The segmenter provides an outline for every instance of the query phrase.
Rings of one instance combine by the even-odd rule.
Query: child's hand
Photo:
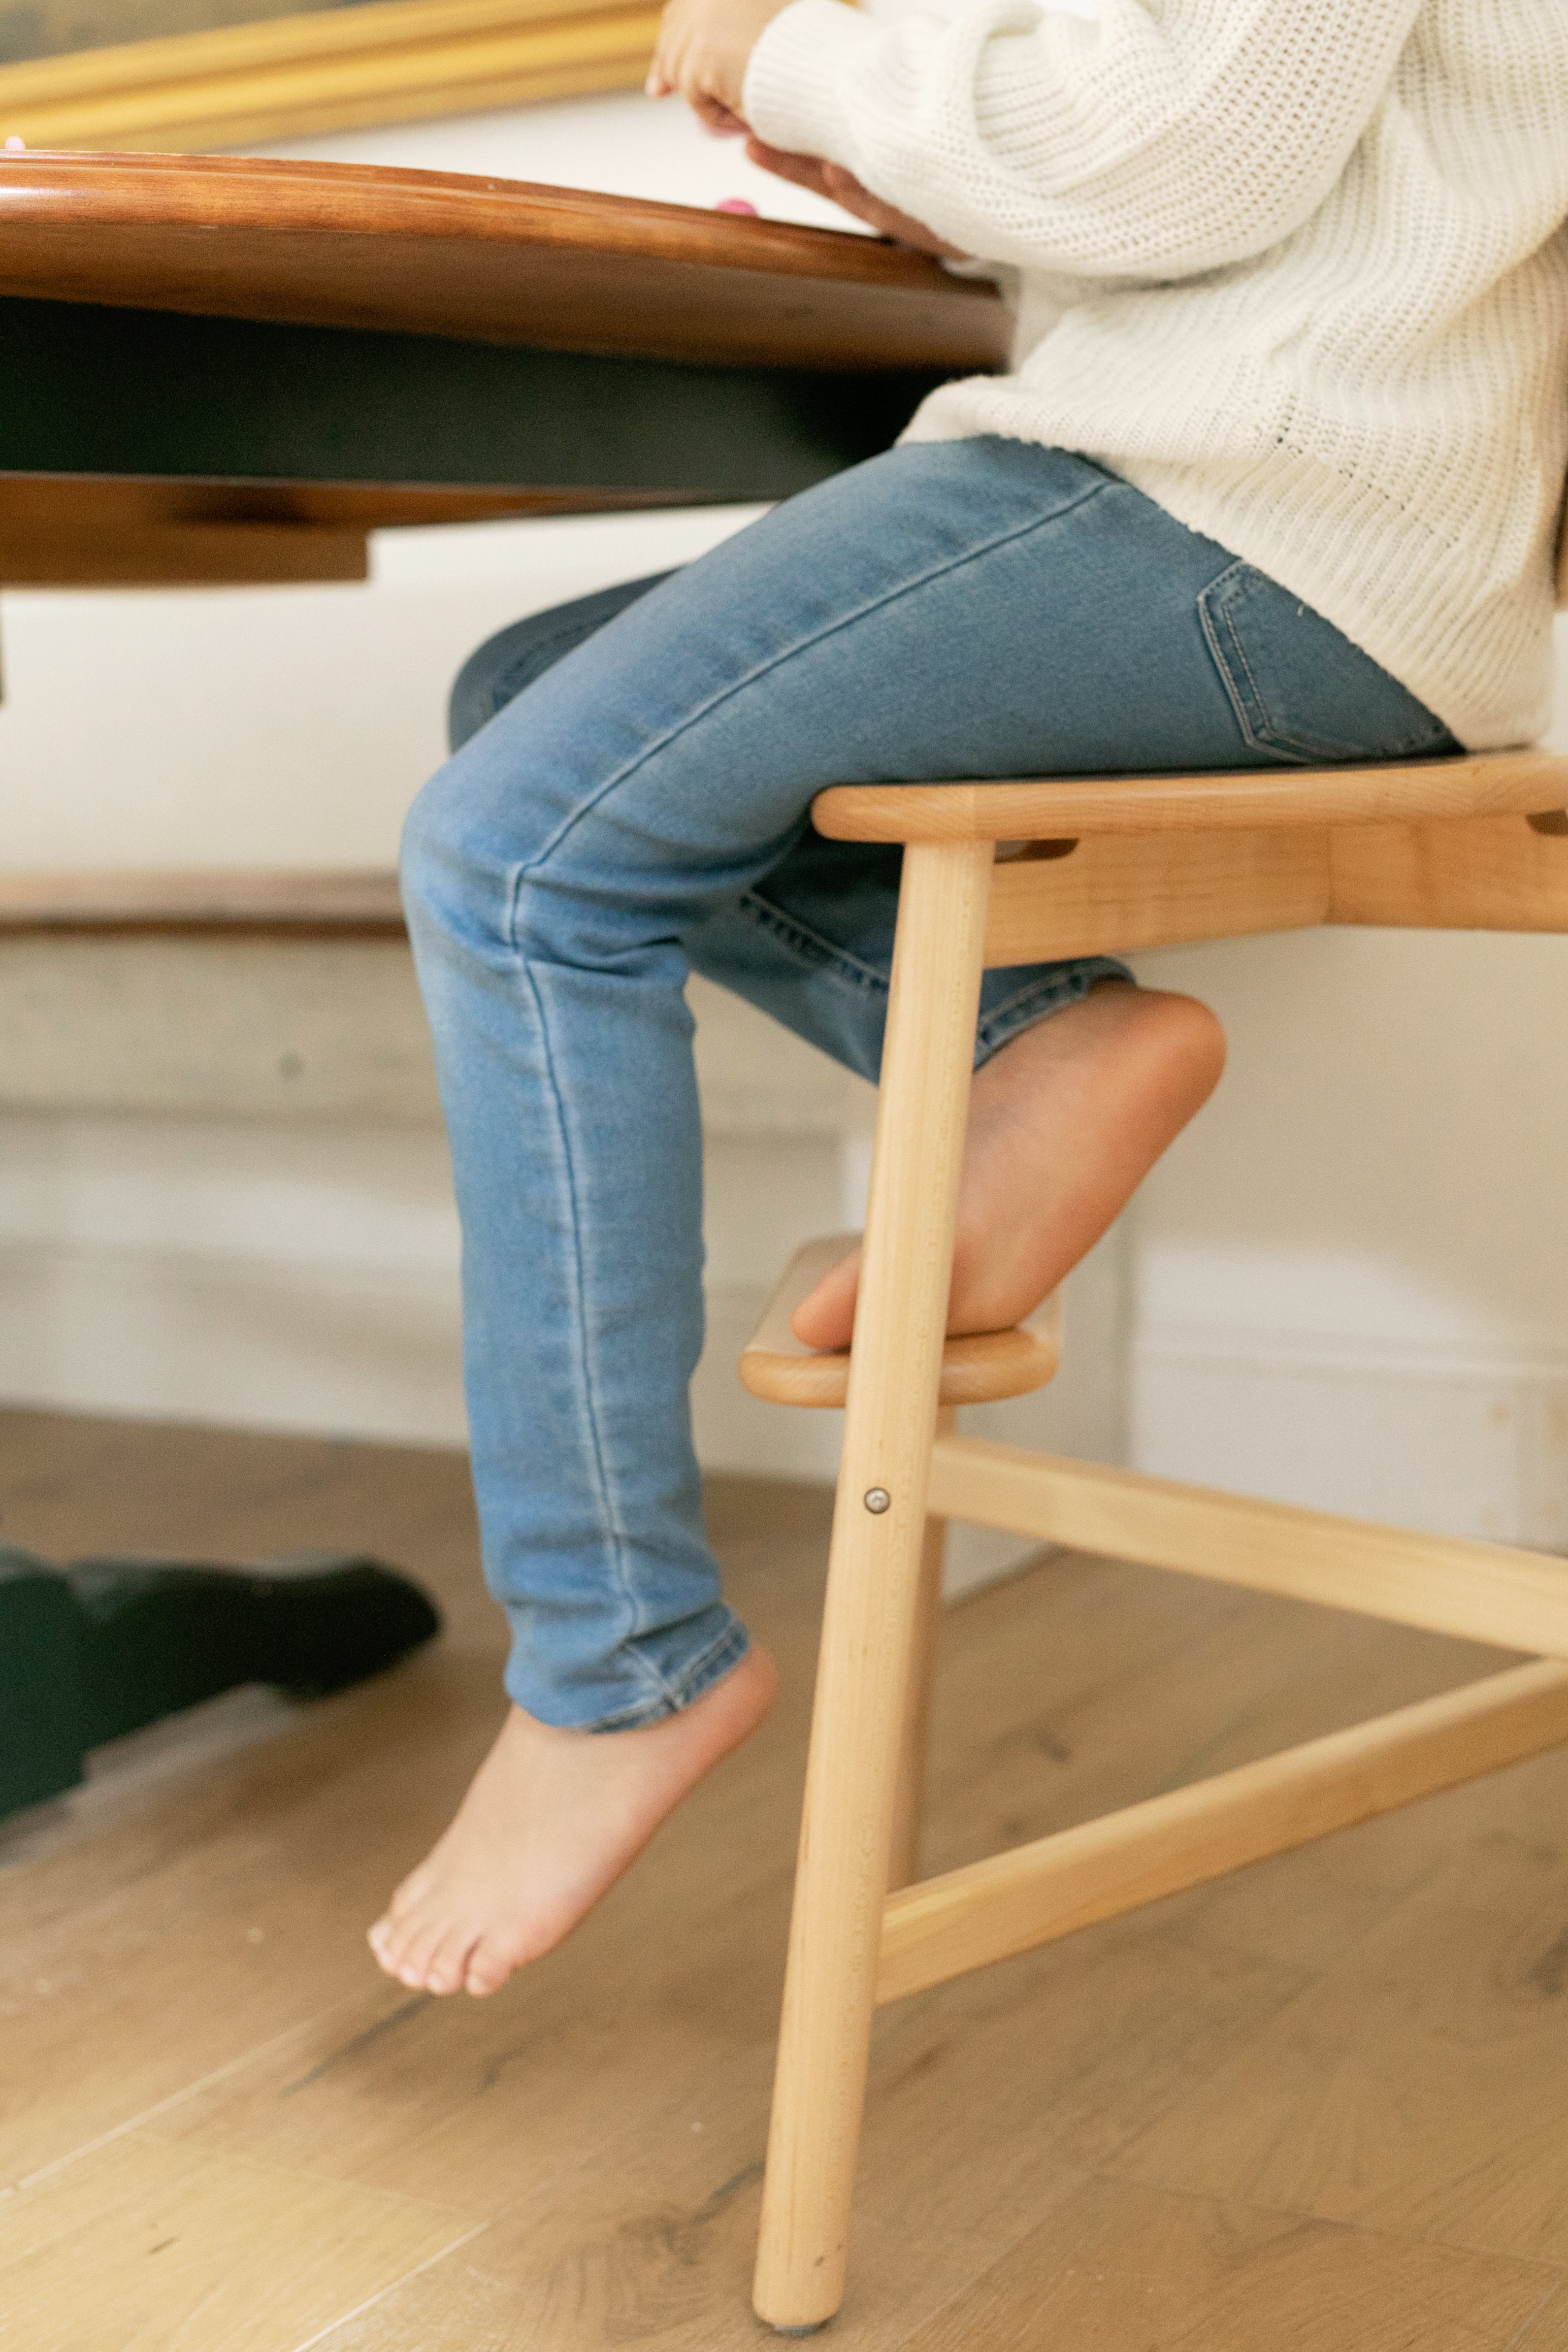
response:
[[[916,219],[873,196],[847,168],[818,158],[790,153],[768,147],[753,136],[748,140],[747,158],[763,170],[825,196],[899,244],[947,258],[960,259],[968,257]]]
[[[751,52],[765,26],[788,4],[788,0],[668,0],[647,88],[651,96],[677,93],[685,97],[707,129],[720,136],[738,136],[747,129],[740,113],[742,84]]]

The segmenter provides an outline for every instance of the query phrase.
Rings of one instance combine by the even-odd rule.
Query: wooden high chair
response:
[[[747,1388],[785,1403],[847,1404],[754,2294],[758,2315],[784,2333],[812,2333],[839,2306],[873,2008],[1568,1741],[1568,1564],[1508,1546],[1419,1535],[955,1435],[951,1407],[1038,1387],[1056,1368],[1052,1336],[1027,1329],[943,1343],[955,1212],[981,974],[986,967],[1331,924],[1568,931],[1568,758],[1526,751],[1357,768],[835,789],[817,797],[813,820],[831,838],[906,845],[857,1327],[852,1355],[811,1355],[788,1335],[787,1313],[846,1238],[797,1257],[741,1363]],[[927,1707],[940,1598],[942,1522],[952,1517],[1544,1655],[1458,1690],[921,1883],[917,1860]]]

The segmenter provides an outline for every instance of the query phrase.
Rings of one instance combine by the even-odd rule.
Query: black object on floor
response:
[[[335,1553],[258,1570],[97,1558],[61,1570],[21,1550],[0,1547],[0,1818],[79,1784],[86,1753],[99,1745],[244,1684],[269,1684],[295,1696],[321,1696],[372,1675],[434,1636],[441,1622],[431,1601],[413,1580],[371,1559]]]

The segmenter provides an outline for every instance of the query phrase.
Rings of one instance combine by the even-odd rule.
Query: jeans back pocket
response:
[[[1252,565],[1237,560],[1211,583],[1197,600],[1201,626],[1245,738],[1251,746],[1302,764],[1452,752],[1461,749],[1442,720],[1315,610]]]

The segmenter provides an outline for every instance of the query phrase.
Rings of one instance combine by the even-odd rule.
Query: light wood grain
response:
[[[1051,840],[1099,833],[1179,833],[1230,827],[1307,826],[1432,820],[1549,810],[1568,806],[1568,755],[1534,748],[1409,762],[1329,768],[1217,772],[1198,774],[836,787],[816,796],[812,822],[826,837],[873,841]]]
[[[1543,772],[1529,755],[1500,777],[1495,762],[1446,761],[1442,777],[1374,771],[1258,779],[1114,779],[1110,786],[879,788],[820,797],[813,814],[826,835],[905,841],[905,898],[943,841],[973,848],[1034,838],[1039,851],[994,862],[983,960],[989,965],[1319,924],[1333,907],[1332,838],[1405,803],[1390,794],[1414,781],[1460,836],[1510,792],[1545,797]],[[1348,1827],[1568,1739],[1568,1665],[1521,1667],[1475,1690],[1430,1700],[889,1896],[876,1999],[891,2001]],[[829,1597],[814,1753],[834,1760],[807,1799],[755,2302],[774,2325],[813,2326],[834,2313],[842,2291],[850,2183],[864,2067],[859,1906],[889,1847],[879,1805],[889,1770],[887,1738],[860,1686],[878,1650],[902,1679],[905,1748],[925,1711],[924,1663],[910,1651],[907,1620],[875,1629],[866,1608],[837,1622]],[[1500,1548],[1442,1544],[943,1435],[936,1444],[926,1502],[934,1519],[958,1517],[1439,1629],[1568,1654],[1568,1572]],[[883,1080],[879,1152],[938,1148],[920,1088]],[[835,1550],[872,1550],[853,1516],[870,1459],[840,1482]],[[917,1806],[898,1801],[891,1869],[907,1881],[918,1867]],[[952,992],[947,947],[934,929],[922,949],[928,985]],[[1518,848],[1489,903],[1506,917],[1520,901]],[[929,1428],[931,1402],[917,1385],[906,1404],[912,1430]],[[857,1364],[888,1335],[875,1320],[858,1327]],[[1514,821],[1536,847],[1560,845],[1558,827]],[[889,1565],[895,1597],[910,1580],[909,1538]],[[900,1361],[873,1355],[879,1380],[896,1394]],[[919,1249],[905,1277],[917,1297],[929,1286]],[[1213,824],[1195,827],[1191,803],[1206,796]],[[941,1087],[948,1065],[939,1055],[927,1062]],[[1263,822],[1246,826],[1234,814],[1248,804]],[[802,1267],[795,1298],[821,1269]],[[900,945],[914,936],[901,907]]]
[[[641,83],[652,47],[658,13],[636,0],[372,0],[372,5],[348,6],[30,60],[0,68],[0,114],[35,146],[167,150],[254,143],[366,124],[489,108]]]
[[[510,344],[700,362],[819,369],[987,368],[1004,361],[1010,317],[990,283],[954,278],[928,257],[860,236],[500,179],[371,166],[217,157],[26,155],[0,154],[0,293],[277,321],[418,332]]]
[[[1331,837],[1331,903],[1328,919],[1335,923],[1547,932],[1568,931],[1568,829],[1550,832],[1518,816],[1457,823],[1373,826],[1337,831]]]
[[[963,1638],[963,1604],[949,1612],[934,1714],[924,1869],[930,1876],[1110,1814],[1116,1810],[1492,1674],[1506,1661],[1496,1649],[1127,1563],[1058,1551],[983,1600],[992,1635],[982,1653]],[[1331,1967],[1447,1859],[1468,1823],[1508,1804],[1510,1784],[1486,1784],[1300,1850],[1127,1923],[1124,1933],[1161,1943],[1205,1930],[1206,1949],[1246,1953],[1310,1973]],[[1103,1947],[1100,1930],[1046,1949],[1058,1957]],[[1568,1757],[1531,1769],[1568,1776]]]
[[[482,2237],[331,2337],[331,2352],[468,2352],[495,2344],[527,2352],[573,2352],[631,2342],[658,2352],[752,2352],[763,2341],[745,2293],[756,2232],[770,2051],[763,2042],[692,2069],[674,2096],[637,2097],[623,2127],[595,2147],[569,2148],[552,2179],[504,2211]],[[964,2288],[1076,2181],[1070,2164],[1040,2145],[1038,2113],[1048,2096],[1049,2053],[1033,2051],[1003,2079],[1005,2026],[978,2015],[968,2061],[994,2093],[985,2162],[964,2160],[963,2126],[942,2066],[929,2063],[931,2031],[903,2031],[907,2011],[879,2037],[877,2108],[868,2121],[868,2187],[858,2219],[855,2291],[836,2323],[835,2341],[860,2352],[897,2346],[925,2314]],[[1112,2066],[1110,2018],[1097,2013],[1079,2039],[1081,2072],[1102,2086]],[[1253,2019],[1260,2010],[1256,1985],[1233,1989],[1231,2015]]]
[[[822,1237],[803,1245],[790,1259],[738,1361],[739,1379],[750,1393],[764,1401],[800,1407],[840,1408],[847,1402],[850,1351],[811,1350],[790,1329],[790,1316],[829,1268],[862,1242],[858,1232]],[[942,1406],[991,1401],[1037,1391],[1053,1377],[1059,1361],[1059,1307],[1054,1297],[1024,1328],[945,1339],[938,1393]]]
[[[0,2156],[14,2179],[174,2094],[151,2135],[224,2171],[233,2165],[489,2218],[484,2233],[407,2283],[398,2253],[360,2318],[363,2272],[342,2279],[330,2352],[748,2352],[757,2335],[745,2301],[828,1504],[816,1491],[762,1481],[710,1484],[708,1514],[733,1600],[783,1666],[776,1717],[689,1803],[577,1937],[492,2002],[419,2003],[374,1975],[359,1937],[365,1916],[447,1811],[499,1717],[500,1623],[479,1584],[466,1466],[460,1455],[11,1412],[0,1416],[0,1507],[7,1537],[64,1558],[120,1542],[237,1557],[355,1541],[401,1559],[440,1590],[451,1630],[426,1666],[305,1713],[279,1738],[163,1777],[0,1849]],[[833,2331],[845,2352],[900,2352],[929,2326],[931,2352],[1051,2336],[1111,2352],[1251,2351],[1297,2324],[1313,2352],[1447,2352],[1447,2312],[1483,2351],[1563,2352],[1561,2114],[1568,2084],[1553,1958],[1568,1902],[1560,1837],[1568,1762],[1561,1753],[884,2010],[875,2031],[850,2292]],[[928,1856],[944,1866],[1486,1671],[1470,1645],[1200,1580],[1061,1556],[946,1612],[930,1780]],[[109,2294],[145,2314],[148,2350],[174,2340],[177,2301],[151,2260],[91,2238],[105,2176],[83,2170],[71,2220],[89,2257],[61,2299],[71,2352]],[[268,2198],[243,2249],[280,2294],[304,2280],[318,2242]]]
[[[1560,2286],[1547,2297],[1529,2324],[1509,2346],[1509,2352],[1568,2352],[1568,2291]],[[1560,601],[1568,602],[1568,550],[1564,550],[1559,563]]]
[[[904,861],[873,1162],[797,1872],[754,2296],[758,2315],[776,2326],[810,2326],[830,2317],[841,2300],[873,2002],[880,1906],[886,1889],[926,1530],[928,1470],[937,1403],[992,860],[984,844],[913,849]],[[864,1498],[881,1493],[888,1506],[874,1513]]]
[[[1244,2035],[1202,2088],[1182,2095],[1111,2160],[1119,2179],[1297,2213],[1334,2228],[1361,2227],[1554,2266],[1568,2258],[1560,2120],[1568,2094],[1568,2042],[1563,2033],[1568,1873],[1561,1840],[1563,1756],[1545,1757],[1439,1806],[1449,1826],[1415,1885],[1277,2016]]]
[[[1332,923],[1552,932],[1568,930],[1568,830],[1553,831],[1524,815],[1456,818],[1417,825],[1351,824],[1181,833],[1086,834],[1065,854],[1012,858],[997,863],[985,952],[988,967],[1009,966],[1052,955],[1106,953]]]
[[[205,2352],[293,2352],[342,2315],[346,2296],[364,2301],[471,2236],[472,2222],[437,2205],[242,2161],[226,2161],[138,2130],[0,2203],[0,2298],[8,2352],[60,2352],[63,2345],[153,2352],[153,2346],[199,2341]],[[276,2259],[281,2243],[290,2248],[287,2266]],[[149,2327],[147,2303],[155,2300],[158,2316]]]
[[[1525,1651],[1568,1658],[1568,1564],[1546,1555],[1496,1544],[1428,1535],[1205,1488],[983,1440],[955,1437],[942,1440],[933,1451],[929,1507],[935,1512],[1080,1548]]]
[[[914,1884],[921,1875],[931,1723],[942,1610],[942,1582],[946,1547],[946,1522],[928,1516],[922,1545],[911,1661],[906,1688],[895,1791],[888,1878],[889,1890]],[[957,1423],[954,1409],[944,1404],[936,1416],[935,1435],[952,1434]]]
[[[1185,2193],[1179,2183],[1159,2190],[1096,2180],[1056,2205],[1026,2242],[908,2340],[910,2352],[1045,2352],[1048,2346],[1135,2347],[1146,2352],[1258,2352],[1263,2346],[1289,2347],[1291,2352],[1369,2352],[1369,2347],[1421,2347],[1421,2352],[1510,2352],[1533,2341],[1528,2325],[1552,2290],[1551,2269],[1455,2247],[1419,2246],[1396,2234],[1300,2223],[1291,2214]]]
[[[885,1908],[877,1999],[892,2000],[1365,1821],[1568,1741],[1568,1664],[1534,1663],[1181,1790],[890,1895]]]
[[[1068,856],[1006,860],[996,865],[984,952],[987,967],[1009,967],[1052,957],[1131,952],[1142,948],[1312,927],[1325,920],[1330,905],[1329,831],[1303,829],[1242,829],[1185,834],[1085,835]]]

